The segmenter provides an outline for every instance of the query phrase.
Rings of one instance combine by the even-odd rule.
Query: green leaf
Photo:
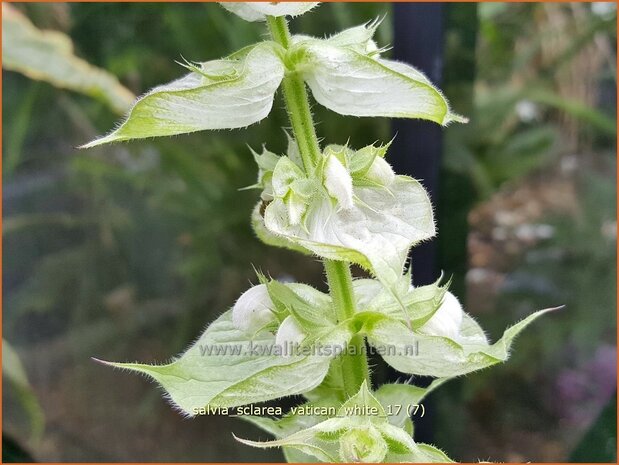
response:
[[[328,109],[344,115],[359,116],[375,116],[425,119],[444,125],[454,122],[467,122],[467,119],[451,112],[447,101],[438,89],[434,87],[424,74],[407,64],[369,56],[350,47],[335,46],[320,40],[307,40],[297,44],[291,54],[304,57],[297,65],[317,101]]]
[[[19,72],[32,79],[48,82],[54,86],[82,93],[105,102],[114,112],[123,113],[128,109],[135,97],[130,91],[120,84],[117,78],[111,74],[90,64],[74,55],[71,39],[61,32],[40,30],[33,25],[29,19],[9,4],[2,3],[2,65],[5,69]]]
[[[318,329],[335,325],[335,313],[332,306],[330,297],[328,295],[318,291],[311,286],[298,283],[283,284],[275,280],[271,280],[266,283],[269,294],[272,300],[278,308],[291,314],[298,321],[302,328],[308,332],[314,332]]]
[[[293,407],[289,413],[279,419],[251,416],[243,416],[239,418],[249,422],[273,435],[277,439],[281,439],[305,429],[310,428],[329,418],[327,414],[323,415],[322,411],[337,411],[336,406],[331,399],[325,397],[318,400],[307,402],[301,405]],[[313,463],[315,460],[312,455],[305,454],[299,450],[289,447],[284,446],[283,451],[287,461],[290,463]]]
[[[444,452],[432,445],[421,443],[416,443],[417,448],[413,453],[395,454],[395,453],[387,455],[385,461],[392,463],[454,463],[454,461],[447,456]]]
[[[253,22],[258,21],[265,21],[267,16],[298,16],[310,10],[319,4],[319,2],[219,2],[222,7],[247,21]]]
[[[284,67],[276,51],[276,45],[271,42],[263,42],[256,45],[248,47],[224,59],[202,63],[199,67],[189,66],[191,73],[175,81],[155,88],[137,100],[123,123],[108,135],[86,144],[81,148],[88,148],[112,142],[159,136],[167,136],[209,129],[241,128],[257,122],[266,117],[271,110],[275,93],[284,75]]]
[[[290,456],[308,462],[310,456],[329,462],[375,462],[379,461],[394,462],[452,462],[441,451],[425,444],[416,444],[408,432],[403,429],[388,422],[383,406],[364,383],[357,394],[352,397],[339,408],[335,417],[318,421],[320,417],[314,416],[308,421],[303,420],[300,415],[295,416],[291,415],[280,420],[262,419],[249,420],[279,438],[272,441],[259,442],[236,438],[244,444],[260,448],[281,447],[297,450],[304,455],[294,453]],[[303,429],[297,429],[302,425],[308,425]],[[441,384],[437,381],[435,387]]]
[[[338,416],[348,418],[353,424],[364,423],[376,423],[378,424],[387,422],[387,416],[383,407],[377,398],[369,390],[366,382],[364,381],[358,393],[353,396],[342,405],[338,411]]]
[[[364,327],[369,344],[385,349],[382,355],[385,361],[397,370],[405,373],[441,377],[453,377],[482,369],[507,360],[512,342],[518,333],[540,316],[556,309],[546,309],[534,313],[506,330],[500,340],[490,346],[483,331],[471,317],[465,313],[458,341],[446,337],[426,335],[420,332],[414,331],[401,321],[388,317],[376,318]],[[410,350],[416,344],[419,353]]]
[[[394,426],[403,428],[410,418],[408,406],[419,405],[424,398],[431,392],[452,378],[440,378],[433,381],[429,386],[424,388],[408,384],[384,384],[375,392],[375,396],[386,411],[391,413],[388,417],[389,422]]]
[[[318,402],[327,401],[339,405],[347,399],[346,390],[343,378],[342,369],[342,358],[338,357],[332,361],[330,368],[322,382],[318,387],[308,392],[304,393],[304,397],[311,402]]]
[[[376,19],[365,24],[353,27],[337,33],[325,40],[330,45],[342,47],[349,47],[358,51],[361,53],[367,53],[376,50],[376,46],[372,38],[381,22],[381,20]]]
[[[270,180],[276,165],[280,158],[279,156],[263,147],[262,153],[259,154],[250,148],[250,150],[258,167],[258,179],[256,185],[249,188],[264,188],[270,184]],[[269,194],[273,194],[270,191]]]
[[[357,305],[357,312],[375,312],[390,316],[397,319],[402,319],[414,328],[420,327],[430,319],[438,309],[450,284],[440,285],[441,278],[432,284],[414,288],[410,283],[410,276],[402,276],[400,281],[393,287],[399,298],[399,302],[393,298],[393,294],[378,281],[371,279],[359,279],[352,282]],[[401,304],[406,311],[402,312]]]
[[[283,447],[291,447],[325,462],[338,462],[338,439],[348,428],[351,422],[346,418],[330,418],[311,427],[292,434],[284,438],[271,441],[252,441],[235,437],[240,442],[246,445],[260,448]]]
[[[233,325],[230,310],[210,325],[195,344],[171,363],[164,365],[151,365],[135,363],[105,363],[112,366],[148,375],[160,384],[166,391],[172,403],[189,416],[195,416],[203,407],[232,407],[302,393],[318,386],[328,371],[331,356],[318,353],[309,355],[302,354],[285,357],[277,354],[274,335],[267,331],[258,332],[249,342],[247,333],[237,329]],[[315,339],[325,346],[346,344],[352,335],[351,330],[344,324],[324,330],[320,335],[315,335]]]

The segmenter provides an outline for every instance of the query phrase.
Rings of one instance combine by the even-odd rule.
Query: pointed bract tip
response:
[[[552,312],[562,310],[566,308],[566,305],[561,305],[556,307],[552,307],[542,310],[543,311],[548,312]]]
[[[102,137],[93,140],[85,144],[78,146],[77,149],[87,149],[92,148],[109,143],[113,142],[118,140],[118,138],[113,136],[114,135],[110,135]]]
[[[113,362],[109,362],[95,357],[90,357],[92,361],[105,366],[114,366],[114,364]]]
[[[245,439],[241,438],[237,436],[233,433],[231,433],[234,439],[239,442],[245,445],[253,447],[265,447],[262,443]]]
[[[469,118],[463,116],[456,113],[450,113],[445,116],[442,125],[446,126],[452,123],[459,123],[466,124],[469,122]]]

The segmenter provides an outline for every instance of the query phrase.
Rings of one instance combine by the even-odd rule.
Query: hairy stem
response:
[[[311,113],[307,92],[302,78],[293,71],[288,71],[283,80],[284,100],[291,123],[294,135],[302,157],[305,170],[310,175],[320,159],[321,153]],[[355,312],[355,303],[349,262],[329,260],[323,260],[331,296],[339,322],[351,318]],[[342,355],[339,361],[346,399],[356,394],[365,380],[371,389],[371,383],[368,363],[365,351],[365,341],[363,336],[357,335],[351,339],[346,353]],[[272,39],[286,49],[290,48],[290,34],[286,20],[282,17],[275,17],[267,16],[267,23]]]
[[[343,321],[353,316],[355,312],[355,303],[352,285],[352,276],[350,270],[350,266],[347,262],[324,259],[324,265],[332,299],[337,315],[338,321]],[[341,363],[342,376],[346,397],[350,397],[357,393],[363,382],[367,382],[369,388],[371,388],[370,374],[365,349],[365,341],[363,336],[355,335],[351,340],[347,349],[347,353],[342,356]]]
[[[316,134],[306,89],[302,79],[295,71],[287,71],[286,75],[283,80],[282,85],[286,106],[296,141],[302,157],[305,170],[310,175],[320,158],[321,153]],[[290,45],[290,35],[287,23],[284,17],[272,17],[268,16],[267,23],[273,40],[288,49]]]

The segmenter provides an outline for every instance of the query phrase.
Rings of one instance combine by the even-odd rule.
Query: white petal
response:
[[[292,316],[287,316],[281,324],[276,334],[275,343],[283,348],[283,355],[288,356],[294,355],[294,351],[299,344],[304,340],[306,336],[301,329]]]
[[[336,156],[333,155],[328,157],[325,168],[325,186],[330,195],[335,198],[343,209],[350,209],[353,205],[352,177],[348,171]]]
[[[420,331],[428,335],[445,336],[457,340],[459,336],[463,318],[463,310],[461,305],[457,298],[451,292],[446,292],[443,302],[439,308],[426,324],[421,327]]]
[[[275,320],[275,316],[273,312],[274,305],[268,293],[266,285],[261,284],[251,288],[241,295],[235,304],[232,310],[232,319],[234,326],[238,329],[250,332],[254,332],[258,330],[268,323]]]
[[[377,156],[374,160],[368,171],[366,172],[365,177],[370,180],[382,185],[388,186],[393,183],[395,178],[395,174],[391,166],[381,157]]]
[[[307,204],[305,200],[301,197],[293,192],[291,192],[287,198],[286,202],[288,209],[289,219],[291,224],[296,225],[300,224],[303,216],[307,209]]]

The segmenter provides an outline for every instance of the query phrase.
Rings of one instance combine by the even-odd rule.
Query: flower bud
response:
[[[379,184],[385,186],[389,186],[393,182],[395,178],[395,174],[391,166],[381,157],[377,156],[372,163],[365,175],[366,178]]]
[[[233,325],[238,329],[249,332],[256,332],[268,323],[275,320],[275,316],[273,312],[274,305],[269,295],[265,284],[261,284],[256,286],[252,287],[242,294],[235,304],[232,310],[232,317]]]
[[[343,434],[340,439],[340,448],[339,450],[341,461],[351,463],[357,462],[370,463],[382,462],[388,451],[388,447],[386,442],[378,430],[372,426],[366,427],[354,428]]]
[[[287,316],[281,324],[276,334],[275,344],[282,347],[284,356],[291,356],[296,348],[306,337],[302,330],[292,316]]]
[[[463,316],[463,309],[457,298],[451,292],[446,292],[442,304],[426,324],[421,327],[420,331],[426,334],[438,336],[444,336],[455,340],[459,337]]]
[[[332,155],[327,158],[325,169],[325,186],[330,195],[336,199],[342,208],[347,209],[351,208],[353,205],[353,196],[352,177],[348,171],[336,156]]]

